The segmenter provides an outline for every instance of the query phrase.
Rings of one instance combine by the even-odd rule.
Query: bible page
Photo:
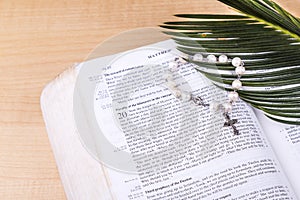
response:
[[[259,110],[254,110],[264,130],[266,135],[272,146],[275,153],[276,153],[277,157],[283,168],[294,190],[298,197],[300,197],[300,176],[299,172],[300,166],[300,126],[292,125],[288,125],[276,122],[268,118]]]
[[[241,199],[297,199],[280,165],[251,108],[242,101],[236,103],[230,117],[239,121],[235,124],[241,135],[234,135],[231,126],[224,126],[225,119],[222,112],[211,112],[208,107],[197,106],[191,101],[176,98],[165,82],[166,74],[168,77],[168,64],[179,57],[173,42],[171,40],[140,48],[110,57],[96,59],[83,64],[89,67],[98,69],[86,77],[87,81],[96,85],[93,97],[93,111],[102,136],[95,134],[92,138],[82,140],[88,151],[104,165],[113,198],[118,199],[147,199],[151,200],[166,199]],[[219,89],[213,85],[206,78],[196,71],[193,64],[183,63],[173,75],[178,88],[182,91],[201,97],[205,103],[216,102],[226,102],[226,92]],[[88,137],[85,132],[81,137]]]

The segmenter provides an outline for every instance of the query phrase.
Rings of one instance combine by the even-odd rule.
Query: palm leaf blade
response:
[[[257,108],[265,112],[267,116],[280,122],[292,124],[300,124],[300,78],[300,20],[292,15],[275,3],[268,0],[218,0],[236,9],[242,13],[238,15],[185,14],[174,15],[187,20],[164,23],[161,27],[165,29],[164,33],[168,34],[177,44],[178,50],[190,56],[199,53],[204,55],[213,54],[217,56],[223,54],[233,57],[238,56],[243,60],[247,69],[247,73],[243,75],[241,79],[244,89],[238,91],[242,99]],[[228,63],[212,63],[197,62],[189,60],[200,67],[195,68],[203,74],[219,87],[232,90],[230,85],[236,77],[234,73],[234,67]]]

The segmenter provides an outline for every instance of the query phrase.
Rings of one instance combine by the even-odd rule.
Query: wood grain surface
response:
[[[41,0],[0,0],[0,7],[0,199],[6,200],[27,199],[36,199],[40,200],[47,199],[66,199],[45,129],[40,108],[40,95],[43,87],[62,71],[76,62],[80,62],[101,42],[111,36],[123,31],[140,27],[153,27],[165,21],[174,20],[173,13],[225,13],[234,12],[215,0],[180,0],[172,1],[154,0],[150,1],[146,0],[81,0],[66,1],[56,0],[49,1]],[[276,0],[283,6],[296,15],[300,16],[300,0]]]

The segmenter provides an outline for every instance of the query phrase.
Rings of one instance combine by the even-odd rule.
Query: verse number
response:
[[[118,118],[119,120],[123,119],[127,117],[127,112],[119,112],[121,113],[116,113],[118,114]]]

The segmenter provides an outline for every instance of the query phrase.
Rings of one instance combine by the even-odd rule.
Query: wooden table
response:
[[[50,1],[38,0],[1,0],[0,5],[0,119],[0,200],[33,199],[66,199],[45,129],[40,107],[39,98],[43,87],[57,75],[75,62],[81,62],[95,46],[107,38],[122,31],[139,27],[152,27],[166,21],[175,19],[171,16],[176,13],[195,13],[199,12],[214,13],[225,13],[232,12],[225,6],[215,0],[179,0],[173,1],[151,0],[129,0],[107,1],[103,0],[69,1],[54,0]],[[282,5],[296,15],[300,16],[300,0],[278,0]]]

